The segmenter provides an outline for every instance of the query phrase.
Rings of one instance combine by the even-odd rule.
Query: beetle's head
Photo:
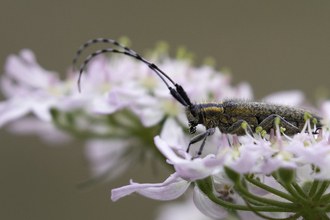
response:
[[[192,135],[193,134],[196,132],[196,126],[199,124],[201,124],[201,119],[199,114],[199,110],[197,105],[189,105],[191,106],[186,106],[185,110],[188,121],[189,131]]]

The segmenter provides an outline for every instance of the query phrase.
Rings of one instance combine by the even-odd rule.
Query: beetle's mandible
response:
[[[94,43],[102,42],[117,45],[125,50],[107,49],[99,50],[89,55],[81,65],[78,82],[78,87],[80,92],[80,81],[83,70],[89,61],[94,57],[100,54],[109,52],[122,54],[133,57],[138,60],[144,63],[157,74],[167,87],[174,98],[185,107],[185,111],[189,124],[189,132],[192,134],[196,132],[196,126],[200,124],[205,125],[206,131],[192,138],[187,148],[187,152],[189,152],[190,146],[197,142],[202,141],[197,154],[200,156],[208,136],[212,135],[217,127],[222,133],[231,134],[235,134],[239,136],[247,134],[240,124],[247,122],[247,131],[252,135],[259,126],[268,133],[275,127],[275,119],[279,117],[280,121],[279,126],[285,128],[285,134],[291,136],[298,133],[303,129],[305,122],[304,116],[307,113],[317,120],[316,129],[320,129],[322,125],[320,121],[322,118],[318,116],[314,113],[304,109],[268,103],[243,101],[237,100],[229,100],[218,103],[206,102],[208,103],[192,103],[184,89],[176,83],[166,74],[154,64],[148,61],[139,55],[134,51],[119,43],[110,39],[97,38],[89,41],[80,47],[73,60],[73,70],[80,54],[85,48]],[[166,79],[176,87],[173,88],[167,83]]]

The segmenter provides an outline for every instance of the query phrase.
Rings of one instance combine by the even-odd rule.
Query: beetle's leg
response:
[[[202,152],[203,148],[205,144],[205,142],[208,136],[212,135],[215,131],[215,128],[211,128],[209,129],[205,132],[198,135],[191,139],[188,145],[186,152],[189,153],[190,146],[195,143],[200,141],[203,140],[201,145],[198,151],[198,156],[200,156]]]
[[[278,115],[274,114],[272,114],[263,120],[258,126],[261,126],[263,130],[269,131],[271,128],[275,128],[274,126],[274,122],[277,117],[280,119],[280,123],[279,126],[285,128],[286,130],[286,132],[285,133],[289,135],[298,133],[299,131],[299,129],[295,126],[289,122],[287,121],[282,117]]]
[[[224,133],[233,134],[237,134],[238,136],[243,135],[245,135],[245,131],[242,127],[242,123],[245,122],[247,123],[247,130],[250,135],[253,136],[253,132],[249,124],[244,120],[240,120],[236,122],[229,127],[228,127]]]
[[[322,127],[317,127],[315,131],[312,132],[312,134],[315,134],[313,135],[318,134],[319,134],[319,130],[322,130]]]

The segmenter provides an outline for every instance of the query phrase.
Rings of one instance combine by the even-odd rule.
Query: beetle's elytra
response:
[[[280,121],[279,126],[285,128],[285,134],[291,136],[298,133],[303,129],[305,122],[304,117],[307,111],[313,118],[317,119],[316,129],[320,129],[322,125],[320,122],[321,118],[314,113],[304,109],[275,104],[234,100],[229,100],[218,103],[209,102],[207,103],[192,103],[184,89],[179,85],[175,83],[172,79],[154,64],[148,61],[139,55],[134,51],[124,46],[113,40],[109,39],[98,38],[90,41],[81,46],[75,56],[73,63],[73,69],[80,54],[85,48],[94,43],[103,42],[113,44],[125,50],[107,49],[99,50],[89,55],[80,67],[80,72],[78,82],[78,87],[80,92],[80,80],[83,69],[92,58],[100,54],[109,52],[118,53],[133,57],[138,60],[144,63],[157,74],[168,88],[172,96],[180,103],[184,106],[189,125],[189,130],[192,134],[196,132],[196,126],[200,124],[206,126],[206,131],[192,138],[188,146],[187,153],[191,145],[202,140],[197,156],[201,155],[205,142],[208,136],[212,135],[217,127],[223,133],[229,134],[246,135],[245,131],[240,124],[247,122],[247,130],[252,136],[258,126],[263,128],[268,134],[272,128],[275,128],[275,119],[279,117]],[[173,84],[175,89],[168,84],[165,78]]]

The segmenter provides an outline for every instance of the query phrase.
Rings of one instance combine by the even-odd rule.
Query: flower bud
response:
[[[295,170],[283,168],[279,168],[277,171],[277,174],[281,182],[285,184],[291,184],[292,180],[293,182],[294,173],[295,175]]]

